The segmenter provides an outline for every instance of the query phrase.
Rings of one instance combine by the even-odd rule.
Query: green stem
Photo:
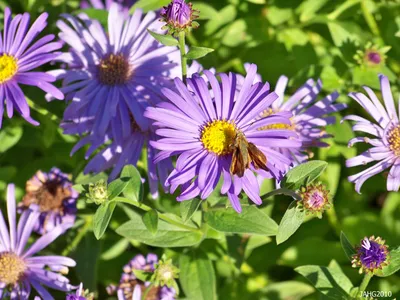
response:
[[[145,300],[147,299],[147,296],[151,289],[153,288],[154,284],[155,283],[151,283],[146,289],[143,294],[142,299]]]
[[[179,44],[181,59],[182,77],[183,82],[186,84],[187,74],[187,62],[185,44],[185,31],[180,31],[179,34]]]
[[[357,4],[361,2],[361,0],[348,0],[342,4],[334,11],[328,15],[328,18],[332,20],[333,20],[337,19],[340,15],[348,9]]]
[[[372,33],[377,36],[380,36],[380,32],[377,24],[374,17],[373,16],[369,10],[367,6],[367,4],[365,0],[363,0],[361,3],[362,12],[367,23]]]
[[[359,293],[361,296],[363,292],[364,292],[368,285],[370,281],[373,276],[372,274],[367,273],[364,277],[359,288]]]
[[[63,256],[67,256],[68,255],[77,247],[92,225],[92,216],[86,216],[84,225],[82,226],[72,242],[70,243],[68,247],[65,248],[61,255]]]
[[[131,201],[127,199],[121,197],[117,197],[112,200],[113,201],[122,202],[136,207],[147,212],[148,211],[152,210],[152,208],[142,203],[135,201]],[[185,225],[174,220],[170,218],[164,214],[159,213],[158,215],[159,219],[163,220],[171,224],[175,225],[184,229],[197,232],[199,230],[195,228],[188,226]]]
[[[327,214],[328,221],[330,224],[334,229],[337,235],[340,236],[341,229],[339,223],[337,216],[336,211],[333,205],[327,210],[326,214]]]

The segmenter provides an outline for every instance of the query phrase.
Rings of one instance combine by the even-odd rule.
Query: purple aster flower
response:
[[[59,54],[53,51],[61,48],[61,43],[57,42],[50,42],[54,39],[54,35],[47,35],[33,42],[46,26],[48,14],[43,12],[29,29],[30,14],[26,13],[17,15],[12,19],[10,8],[4,9],[4,22],[3,33],[0,32],[0,128],[1,128],[4,110],[4,105],[6,105],[7,116],[11,119],[15,110],[27,121],[34,125],[40,124],[31,118],[30,113],[30,109],[19,84],[23,84],[37,87],[50,94],[57,99],[63,99],[63,93],[50,83],[55,81],[55,77],[45,72],[33,72],[32,70],[53,60]]]
[[[137,0],[82,0],[80,3],[80,7],[84,9],[88,8],[103,9],[109,10],[110,9],[112,4],[116,3],[120,4],[123,8],[124,12],[128,13],[130,8],[131,8],[136,1]]]
[[[83,289],[83,283],[81,283],[78,288],[74,294],[67,294],[66,299],[67,300],[92,300],[94,299],[94,295],[89,293],[89,291]]]
[[[389,174],[387,180],[387,191],[398,191],[400,184],[400,127],[399,120],[392,95],[388,78],[383,75],[379,76],[381,87],[381,91],[384,103],[384,107],[373,91],[368,87],[364,87],[368,97],[362,93],[350,93],[349,96],[355,100],[370,114],[374,121],[374,123],[362,117],[354,115],[345,116],[344,120],[348,120],[355,121],[355,125],[353,125],[353,131],[363,132],[368,134],[372,137],[363,136],[354,138],[349,141],[349,146],[353,146],[356,143],[362,142],[371,145],[371,148],[357,156],[346,161],[346,166],[351,167],[369,164],[369,163],[376,162],[375,164],[360,172],[349,177],[349,181],[355,183],[355,190],[359,193],[364,182],[371,177],[385,170],[390,168]]]
[[[361,242],[360,246],[356,248],[357,253],[353,257],[352,264],[353,262],[353,267],[357,267],[360,268],[360,275],[363,271],[368,273],[373,273],[378,270],[383,268],[384,266],[388,265],[389,255],[388,247],[383,240],[379,237],[376,238],[373,236],[369,238],[365,237]]]
[[[172,0],[169,5],[164,7],[161,11],[161,16],[163,21],[167,23],[167,27],[169,28],[171,33],[178,32],[187,28],[193,27],[197,27],[197,23],[193,24],[193,20],[199,17],[198,15],[199,11],[192,9],[192,3],[186,3],[185,0]]]
[[[74,224],[77,210],[76,204],[79,193],[72,188],[72,183],[67,174],[63,173],[57,168],[52,168],[49,173],[45,173],[39,170],[26,184],[26,193],[19,205],[19,213],[29,208],[31,204],[35,204],[39,207],[40,215],[38,222],[34,226],[34,231],[43,234],[50,231],[60,224]]]
[[[123,267],[123,273],[120,282],[118,286],[109,286],[107,290],[109,294],[117,293],[118,300],[141,300],[142,294],[150,284],[150,282],[144,282],[135,277],[134,270],[140,270],[151,273],[155,271],[155,265],[158,261],[157,255],[153,254],[148,254],[147,257],[140,255],[136,255],[128,264]],[[172,300],[176,299],[176,293],[174,289],[166,286],[159,287],[153,286],[148,293],[146,299],[163,300]]]
[[[206,199],[215,188],[221,176],[223,176],[222,194],[227,194],[235,210],[241,212],[239,197],[242,188],[252,201],[257,204],[261,204],[261,199],[259,195],[259,187],[254,172],[266,177],[271,175],[276,178],[280,178],[292,161],[270,147],[295,148],[300,146],[296,133],[291,130],[284,129],[278,130],[259,130],[260,127],[278,123],[290,124],[291,112],[278,112],[261,118],[257,117],[278,98],[277,94],[269,91],[269,84],[253,83],[256,76],[257,66],[251,65],[239,93],[237,93],[237,79],[235,74],[219,74],[220,81],[209,71],[203,71],[209,83],[195,73],[192,78],[188,79],[188,86],[184,85],[180,79],[175,79],[177,93],[169,89],[163,89],[163,93],[169,101],[160,104],[155,108],[150,107],[145,111],[145,116],[156,121],[154,125],[158,127],[156,134],[161,137],[158,141],[151,141],[151,146],[162,151],[157,155],[156,162],[174,155],[178,155],[176,167],[169,176],[166,183],[172,193],[181,185],[181,194],[177,197],[178,201],[188,200],[200,195],[201,199]],[[257,169],[254,159],[252,164],[244,164],[244,170],[243,174],[231,172],[232,155],[235,144],[239,136],[248,142],[247,146],[258,149],[267,161]]]
[[[22,214],[17,225],[16,211],[15,188],[13,184],[9,184],[7,191],[7,211],[9,228],[8,229],[2,213],[0,210],[0,299],[28,299],[30,295],[32,286],[43,299],[54,299],[45,288],[44,286],[67,292],[73,288],[69,283],[68,279],[62,275],[68,273],[68,267],[75,267],[75,261],[69,258],[61,256],[32,256],[45,248],[66,230],[69,225],[62,225],[58,226],[35,241],[31,246],[27,247],[28,240],[40,215],[34,208],[25,210]]]

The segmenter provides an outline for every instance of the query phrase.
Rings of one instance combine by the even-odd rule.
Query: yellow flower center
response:
[[[98,77],[100,82],[106,85],[114,85],[123,84],[130,80],[132,76],[133,71],[127,59],[121,54],[116,55],[111,53],[109,56],[102,60],[98,66]]]
[[[26,269],[26,265],[23,259],[22,259],[17,255],[13,253],[9,252],[2,252],[0,255],[0,281],[7,285],[14,284],[20,280],[24,273]]]
[[[389,143],[389,147],[393,152],[396,156],[400,156],[400,125],[397,125],[397,126],[390,130],[387,137]]]
[[[7,54],[4,54],[0,56],[0,84],[1,84],[7,81],[13,77],[16,73],[18,69],[17,59],[12,56]]]
[[[291,124],[284,124],[282,123],[272,124],[260,127],[258,130],[262,130],[275,129],[275,130],[282,129],[295,130],[295,123],[294,125],[292,118],[291,120]],[[271,109],[270,107],[269,109],[265,110],[261,115],[263,118],[271,115],[276,112]]]
[[[207,150],[215,153],[219,155],[223,155],[230,154],[232,151],[230,145],[233,145],[237,131],[235,125],[227,121],[223,120],[216,120],[204,126],[201,135],[201,140],[204,146]]]

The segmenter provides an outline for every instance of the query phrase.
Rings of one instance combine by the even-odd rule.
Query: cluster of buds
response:
[[[324,211],[330,208],[329,194],[329,190],[327,190],[325,186],[321,182],[316,184],[310,184],[306,187],[302,187],[299,193],[301,200],[298,201],[298,205],[302,208],[309,214],[314,214],[321,218]]]
[[[195,21],[199,16],[199,11],[192,8],[192,3],[186,3],[185,0],[173,0],[169,5],[164,7],[161,11],[161,20],[167,24],[161,29],[168,30],[168,33],[175,36],[179,34],[179,32],[183,31],[187,31],[191,28],[196,28],[200,25]]]
[[[358,63],[358,64],[363,65],[369,67],[375,67],[384,65],[386,60],[386,53],[392,48],[389,46],[383,47],[379,47],[369,42],[370,43],[367,43],[363,50],[358,50],[355,55],[354,58]]]
[[[109,194],[107,188],[107,183],[103,180],[99,180],[98,182],[94,183],[90,183],[87,189],[86,197],[88,203],[94,203],[98,205],[102,204],[108,200]]]
[[[381,270],[383,267],[388,265],[389,261],[389,255],[388,246],[384,244],[386,242],[379,237],[370,236],[369,238],[365,237],[361,242],[360,246],[356,247],[356,251],[357,253],[353,255],[352,266],[355,268],[359,268],[359,273],[367,273],[374,274],[377,270]]]

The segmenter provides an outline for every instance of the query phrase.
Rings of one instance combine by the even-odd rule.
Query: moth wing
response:
[[[245,168],[244,167],[243,157],[239,148],[236,147],[233,152],[232,156],[232,160],[230,168],[230,173],[233,175],[237,175],[240,177],[242,177],[244,173]]]
[[[254,165],[255,169],[262,169],[266,171],[268,171],[268,169],[266,165],[267,163],[267,159],[264,153],[257,148],[253,143],[249,143],[248,146],[248,148],[249,156]]]

